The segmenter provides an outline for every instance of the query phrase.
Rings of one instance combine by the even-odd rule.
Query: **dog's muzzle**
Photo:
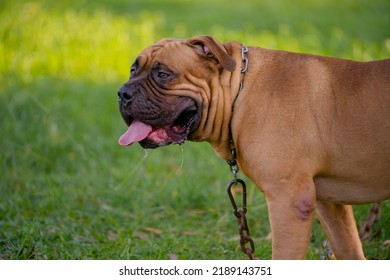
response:
[[[119,145],[128,146],[135,142],[140,142],[141,146],[145,148],[155,148],[172,144],[182,144],[188,139],[188,135],[194,130],[196,123],[198,119],[197,114],[197,107],[195,101],[189,97],[169,98],[157,104],[150,101],[141,90],[130,88],[128,84],[124,84],[118,91],[118,96],[119,110],[125,122],[128,126],[128,130],[119,138]]]

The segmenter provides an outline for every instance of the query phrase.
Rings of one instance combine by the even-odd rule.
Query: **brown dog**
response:
[[[118,92],[120,112],[130,129],[118,140],[121,145],[128,145],[138,141],[144,148],[153,148],[174,143],[182,143],[186,140],[209,142],[221,159],[231,160],[231,147],[235,146],[240,169],[255,182],[266,197],[272,232],[273,259],[304,259],[309,242],[313,217],[317,214],[338,259],[364,259],[351,205],[385,200],[390,198],[390,59],[363,63],[332,58],[250,47],[246,54],[242,45],[235,42],[221,44],[210,37],[200,36],[187,40],[162,40],[145,49],[133,64],[129,81],[122,86]]]

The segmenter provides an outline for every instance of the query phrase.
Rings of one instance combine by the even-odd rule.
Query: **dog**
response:
[[[236,42],[221,43],[209,36],[198,36],[190,39],[163,39],[146,48],[137,58],[131,68],[130,78],[118,91],[120,112],[129,129],[120,137],[119,144],[126,146],[138,141],[145,148],[155,148],[172,144],[181,144],[188,140],[209,142],[219,157],[225,160],[232,160],[231,150],[235,148],[239,169],[255,183],[266,197],[272,234],[272,259],[304,259],[308,247],[313,219],[316,213],[337,259],[365,259],[351,205],[382,201],[390,198],[390,59],[368,62],[362,62],[255,47],[248,48]]]

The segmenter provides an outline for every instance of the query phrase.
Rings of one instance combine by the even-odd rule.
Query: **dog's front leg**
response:
[[[276,183],[270,184],[266,184],[263,190],[266,196],[272,233],[272,259],[304,259],[310,239],[312,224],[316,206],[315,188],[311,177],[306,178],[286,179],[281,179]]]

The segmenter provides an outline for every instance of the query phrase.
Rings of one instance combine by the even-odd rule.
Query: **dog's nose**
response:
[[[123,85],[118,91],[118,100],[119,102],[123,102],[127,103],[129,102],[131,98],[131,94],[128,92],[127,87],[126,89]]]

